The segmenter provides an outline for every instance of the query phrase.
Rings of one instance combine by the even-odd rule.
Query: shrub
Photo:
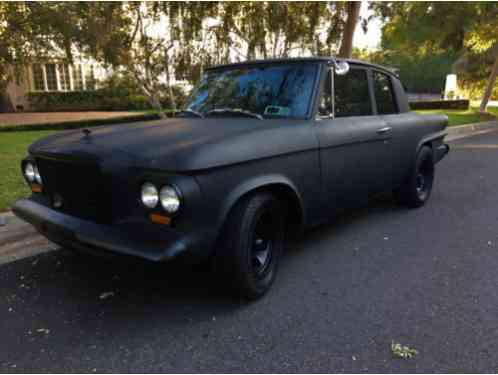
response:
[[[119,96],[111,95],[107,90],[103,89],[102,90],[90,91],[60,92],[35,92],[27,94],[31,110],[48,112],[59,111],[78,111],[101,110],[109,111],[128,110],[144,110],[152,108],[147,102],[146,98],[142,96]]]
[[[131,91],[125,90],[120,91],[115,88],[105,88],[93,91],[54,92],[34,92],[26,94],[32,111],[47,112],[70,111],[89,111],[93,110],[104,111],[148,110],[153,109],[144,95],[138,94]],[[177,108],[181,107],[185,101],[185,95],[180,87],[173,87]],[[172,107],[168,96],[164,96],[160,99],[163,110],[168,110]]]
[[[469,108],[469,100],[465,99],[460,99],[458,100],[441,100],[427,101],[411,102],[409,107],[413,110],[421,110],[442,109],[450,109],[465,110]]]

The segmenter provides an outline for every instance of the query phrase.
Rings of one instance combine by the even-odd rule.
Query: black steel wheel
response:
[[[237,204],[231,213],[224,230],[220,247],[216,255],[216,271],[222,275],[224,281],[230,280],[226,284],[232,287],[239,296],[250,299],[255,299],[264,295],[270,288],[275,279],[281,254],[284,246],[285,228],[285,210],[283,204],[270,193],[262,192],[247,197]]]
[[[423,146],[420,150],[417,156],[414,169],[408,179],[402,187],[395,192],[396,195],[399,201],[407,206],[415,208],[423,206],[428,200],[431,193],[434,180],[435,170],[432,149],[427,146]]]

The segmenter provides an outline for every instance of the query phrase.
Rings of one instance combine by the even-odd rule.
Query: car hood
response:
[[[32,144],[29,150],[31,154],[71,155],[84,154],[103,159],[116,158],[122,155],[132,159],[142,167],[174,171],[198,170],[247,161],[316,147],[316,139],[312,134],[310,122],[302,120],[267,120],[231,118],[212,118],[208,119],[186,118],[177,118],[154,121],[114,125],[91,128],[88,135],[81,129],[63,132],[44,138]]]

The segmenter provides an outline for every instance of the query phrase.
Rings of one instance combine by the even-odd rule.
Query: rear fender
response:
[[[446,131],[439,131],[441,132],[433,133],[429,134],[422,138],[417,145],[416,151],[415,155],[418,155],[419,151],[423,146],[427,145],[431,147],[433,153],[434,163],[436,163],[442,159],[449,151],[449,146],[443,143],[444,138],[447,134]]]

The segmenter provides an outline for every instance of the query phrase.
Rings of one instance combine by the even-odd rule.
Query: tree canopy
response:
[[[395,53],[402,55],[412,56],[412,61],[421,60],[427,61],[434,60],[435,55],[440,59],[451,58],[455,62],[447,69],[458,72],[464,85],[481,81],[488,79],[488,87],[492,87],[495,83],[491,80],[494,63],[498,58],[498,4],[494,2],[461,2],[457,3],[445,2],[386,2],[380,3],[372,2],[370,6],[383,19],[382,38],[382,50],[384,54]],[[430,68],[426,72],[430,74]]]

